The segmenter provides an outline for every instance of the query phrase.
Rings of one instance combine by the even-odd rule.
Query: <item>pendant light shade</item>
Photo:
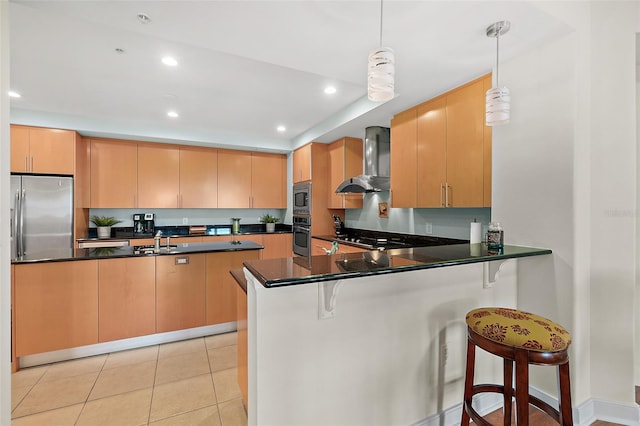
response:
[[[392,49],[384,47],[380,47],[372,50],[369,55],[368,62],[368,96],[369,100],[376,102],[388,101],[394,97],[395,77],[395,64],[394,53]]]
[[[368,60],[368,99],[375,102],[382,102],[387,101],[393,98],[395,94],[395,58],[393,50],[390,48],[382,46],[383,9],[383,0],[380,0],[380,40],[379,47],[372,50],[369,55]]]
[[[499,21],[488,27],[486,31],[487,37],[496,37],[496,56],[495,79],[495,86],[486,92],[486,103],[485,118],[487,126],[494,126],[507,124],[510,120],[510,92],[508,88],[499,86],[499,37],[510,30],[510,21]]]

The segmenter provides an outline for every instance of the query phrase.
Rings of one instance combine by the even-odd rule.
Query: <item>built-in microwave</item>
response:
[[[311,183],[307,182],[305,183],[298,183],[293,185],[293,215],[311,215]]]

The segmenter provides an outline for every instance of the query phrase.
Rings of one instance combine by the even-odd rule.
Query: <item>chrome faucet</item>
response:
[[[160,241],[162,233],[162,232],[160,229],[156,234],[154,238],[154,251],[155,253],[159,253],[160,251]]]

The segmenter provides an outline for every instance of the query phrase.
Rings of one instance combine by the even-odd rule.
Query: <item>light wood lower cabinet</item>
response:
[[[260,250],[249,250],[245,251],[218,252],[206,254],[206,274],[207,278],[206,291],[206,324],[217,324],[236,321],[236,290],[237,284],[229,272],[231,269],[238,269],[243,267],[243,262],[247,260],[257,260],[260,256]]]
[[[291,257],[293,256],[292,247],[292,233],[285,233],[283,234],[265,234],[262,236],[263,240],[262,244],[264,248],[261,252],[261,259],[270,259]]]
[[[99,341],[104,342],[152,334],[156,333],[156,318],[155,261],[154,257],[138,258],[104,259],[98,261],[99,289]]]
[[[69,262],[47,262],[15,265],[15,357],[98,343],[98,260],[93,260]]]
[[[157,333],[191,328],[205,325],[205,279],[206,275],[205,260],[205,254],[191,254],[185,255],[156,256],[156,326]],[[235,300],[233,300],[233,308],[235,311]]]

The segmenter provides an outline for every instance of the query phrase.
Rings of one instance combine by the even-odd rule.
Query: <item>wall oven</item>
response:
[[[293,232],[293,252],[298,255],[306,257],[309,257],[311,253],[311,217],[307,215],[294,215],[292,228]]]
[[[307,215],[307,216],[311,214],[311,183],[308,182],[304,183],[298,183],[293,185],[293,215]]]

